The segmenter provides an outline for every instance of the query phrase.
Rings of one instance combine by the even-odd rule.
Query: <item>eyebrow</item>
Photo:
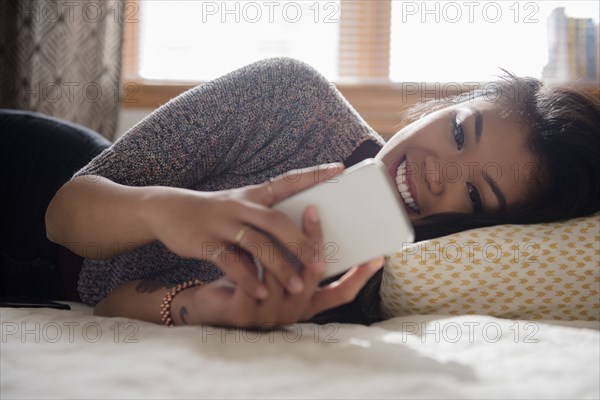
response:
[[[496,197],[500,205],[500,211],[502,211],[506,209],[506,199],[496,182],[484,171],[482,171],[482,175]]]

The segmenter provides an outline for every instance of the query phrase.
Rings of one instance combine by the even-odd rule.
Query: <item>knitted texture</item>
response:
[[[169,101],[131,129],[74,175],[100,175],[120,184],[132,186],[171,186],[203,191],[221,190],[259,183],[290,170],[326,163],[345,161],[358,146],[369,140],[381,146],[385,142],[356,112],[329,81],[311,67],[297,60],[282,58],[275,58],[254,63],[190,90]],[[185,259],[174,254],[157,241],[105,260],[85,259],[77,286],[82,300],[89,305],[95,305],[116,288],[130,280],[149,279],[172,283],[196,279],[212,281],[223,275],[215,264],[205,260]]]

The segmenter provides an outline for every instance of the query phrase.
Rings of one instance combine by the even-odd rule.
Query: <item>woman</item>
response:
[[[268,208],[276,201],[342,172],[341,161],[346,167],[371,156],[384,162],[399,190],[420,239],[469,228],[507,222],[520,223],[539,222],[588,214],[598,209],[599,102],[577,91],[545,89],[535,81],[510,77],[491,88],[447,104],[440,102],[429,107],[426,115],[404,128],[386,144],[319,73],[299,61],[273,58],[247,66],[190,91],[165,104],[83,168],[56,193],[46,212],[47,237],[86,258],[80,277],[79,294],[99,315],[132,317],[172,325],[201,323],[250,327],[272,327],[319,317],[314,320],[367,321],[377,318],[377,293],[382,257],[357,267],[327,286],[319,286],[324,267],[317,211],[312,206],[305,209],[303,230],[296,228],[287,218]],[[303,268],[296,273],[287,257],[272,242],[295,243]],[[265,267],[264,283],[258,280],[251,257],[256,257]],[[321,168],[296,170],[317,165]]]

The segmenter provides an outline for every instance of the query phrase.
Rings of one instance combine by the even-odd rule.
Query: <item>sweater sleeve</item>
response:
[[[304,151],[309,154],[311,149],[327,145],[336,147],[330,136],[339,128],[323,129],[340,120],[350,142],[339,148],[338,160],[347,155],[347,148],[355,147],[365,134],[378,137],[330,83],[314,69],[301,61],[285,58],[274,58],[254,63],[194,88],[169,101],[131,129],[75,175],[96,174],[128,186],[143,186],[158,185],[191,188],[199,188],[206,179],[239,168],[241,173],[249,174],[286,160],[293,153]],[[252,169],[252,160],[270,147],[274,150],[270,157],[261,157],[261,163]],[[316,158],[305,162],[309,165],[330,161]],[[315,131],[322,132],[317,136],[308,134]]]

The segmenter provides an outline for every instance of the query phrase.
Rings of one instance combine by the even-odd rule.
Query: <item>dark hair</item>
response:
[[[513,117],[525,124],[529,131],[528,147],[537,158],[538,167],[530,201],[525,204],[493,214],[469,214],[449,213],[433,215],[415,222],[416,241],[425,240],[475,228],[505,224],[529,224],[549,222],[590,215],[600,210],[600,101],[597,96],[573,86],[545,86],[535,78],[519,78],[505,71],[506,75],[498,81],[489,83],[473,91],[447,99],[435,100],[420,104],[409,110],[408,117],[413,120],[454,103],[483,99],[501,104],[504,110],[503,117]],[[379,271],[364,287],[352,303],[326,311],[315,317],[314,322],[336,321],[368,324],[382,319],[379,309],[380,303],[379,290],[383,271]]]

